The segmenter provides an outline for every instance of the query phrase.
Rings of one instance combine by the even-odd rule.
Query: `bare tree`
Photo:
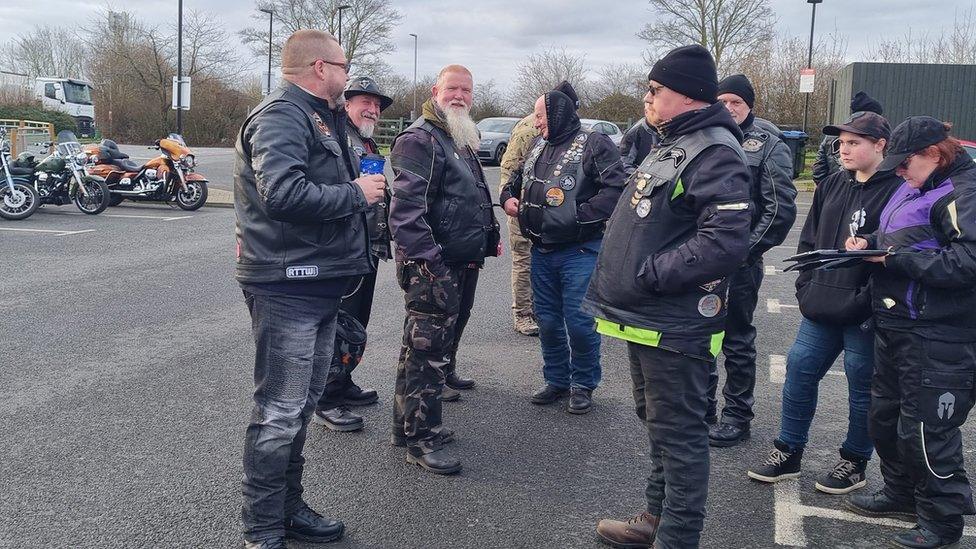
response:
[[[598,100],[617,94],[641,99],[647,90],[647,75],[649,67],[641,64],[629,63],[612,63],[605,66],[597,72],[598,77],[591,86],[591,99]]]
[[[700,44],[711,52],[721,72],[724,64],[733,62],[738,58],[762,47],[774,38],[775,17],[768,0],[649,0],[657,19],[647,24],[637,35],[646,41],[656,50],[646,57],[655,57],[663,50],[690,44]]]
[[[46,25],[19,35],[10,42],[5,49],[5,61],[10,69],[28,74],[32,79],[38,76],[80,77],[85,74],[86,53],[84,44],[71,29]]]
[[[379,61],[382,56],[396,50],[390,38],[402,15],[386,0],[257,0],[256,10],[272,10],[274,14],[274,35],[272,39],[272,55],[275,60],[280,59],[280,51],[287,37],[297,30],[313,28],[326,30],[337,36],[339,20],[337,8],[341,5],[351,6],[342,14],[342,44],[351,65],[356,68]],[[252,17],[259,25],[241,30],[238,34],[245,45],[249,46],[256,57],[267,57],[268,51],[267,13],[258,11]]]
[[[585,55],[575,55],[568,52],[563,48],[549,48],[539,53],[530,55],[525,61],[518,65],[509,103],[513,112],[526,114],[531,111],[536,99],[543,94],[551,90],[564,79],[573,85],[581,99],[582,104],[586,102],[588,87]]]
[[[976,64],[976,7],[963,12],[955,11],[952,29],[934,38],[926,33],[915,33],[910,27],[903,36],[885,39],[879,42],[869,55],[869,59],[884,62],[962,64]]]
[[[499,116],[505,116],[509,115],[506,99],[498,89],[494,81],[489,79],[489,80],[477,83],[474,90],[474,103],[471,111],[472,117],[478,120],[483,118]]]

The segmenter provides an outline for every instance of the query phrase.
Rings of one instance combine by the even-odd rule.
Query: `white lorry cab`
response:
[[[35,96],[40,99],[44,108],[64,112],[75,118],[77,122],[79,136],[86,137],[92,137],[95,133],[95,114],[91,95],[92,85],[87,81],[69,78],[47,77],[36,77],[34,85]]]

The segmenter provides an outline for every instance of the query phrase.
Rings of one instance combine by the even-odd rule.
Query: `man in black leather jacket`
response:
[[[344,113],[336,107],[347,79],[345,54],[332,35],[312,29],[294,32],[282,48],[282,83],[245,120],[236,143],[235,190],[237,257],[236,272],[251,318],[256,347],[254,404],[244,443],[243,516],[245,547],[253,549],[283,549],[285,537],[325,543],[342,537],[343,523],[316,514],[302,499],[303,449],[308,423],[325,383],[331,360],[340,298],[351,280],[375,269],[367,247],[365,209],[383,198],[385,181],[382,175],[356,177],[345,137]]]
[[[337,348],[324,392],[318,402],[312,421],[335,431],[345,432],[360,430],[364,424],[363,417],[349,410],[346,406],[360,406],[372,404],[378,401],[376,390],[360,388],[351,378],[352,371],[358,366],[358,361],[343,357]],[[353,168],[359,173],[361,169],[360,162],[368,155],[380,159],[378,146],[372,137],[381,112],[394,101],[385,95],[370,77],[352,77],[344,93],[348,144],[350,153],[354,158]],[[343,297],[339,307],[358,321],[364,330],[368,325],[371,313],[376,280],[376,270],[353,280],[351,287]],[[384,199],[371,206],[366,212],[371,254],[375,260],[388,260],[391,256],[388,223],[389,193],[384,193]]]
[[[450,65],[442,69],[432,90],[432,98],[423,104],[423,116],[396,138],[390,158],[395,175],[389,221],[394,239],[398,281],[405,293],[406,309],[403,343],[395,382],[393,444],[407,447],[407,460],[437,474],[451,474],[461,470],[461,462],[444,448],[454,435],[441,425],[443,387],[470,388],[475,382],[458,377],[455,370],[459,341],[470,315],[480,269],[486,257],[498,255],[499,227],[492,210],[492,199],[475,151],[480,143],[479,133],[469,114],[473,99],[473,80],[469,70],[459,65]]]
[[[749,435],[756,378],[756,330],[752,323],[764,272],[762,254],[785,240],[796,218],[795,199],[797,192],[792,181],[792,160],[789,148],[780,137],[781,131],[770,122],[755,116],[753,110],[755,94],[751,84],[743,74],[728,76],[719,83],[718,98],[727,108],[745,136],[742,145],[751,174],[750,189],[752,212],[749,256],[731,278],[728,299],[728,312],[722,349],[725,359],[726,380],[723,389],[725,403],[719,423],[710,430],[710,445],[720,447],[734,446]],[[716,395],[718,378],[716,362],[710,377],[709,396],[709,420],[716,421]]]

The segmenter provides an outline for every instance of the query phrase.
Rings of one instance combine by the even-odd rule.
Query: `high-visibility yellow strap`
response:
[[[626,326],[596,317],[595,317],[597,332],[604,335],[651,347],[656,347],[660,344],[661,333],[656,331]]]
[[[718,333],[711,336],[710,351],[711,355],[716,358],[721,351],[722,345],[724,338],[725,332],[723,331]]]

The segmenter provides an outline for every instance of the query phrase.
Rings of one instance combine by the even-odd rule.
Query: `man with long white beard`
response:
[[[350,379],[352,372],[358,365],[365,339],[365,331],[370,319],[377,274],[376,270],[351,280],[351,286],[342,297],[339,308],[361,326],[352,328],[351,332],[361,332],[362,338],[351,338],[342,330],[337,331],[337,341],[327,382],[312,421],[334,431],[344,432],[361,430],[364,424],[363,416],[349,410],[347,406],[365,406],[379,401],[376,390],[362,388]],[[379,149],[372,137],[381,112],[394,102],[391,97],[384,95],[372,78],[357,76],[351,78],[344,92],[348,144],[354,168],[361,171],[361,160],[368,155],[378,158]],[[366,216],[371,255],[377,260],[385,261],[391,259],[388,213],[390,194],[385,192],[384,199],[366,209]],[[341,320],[354,324],[346,318]]]
[[[458,345],[473,304],[478,275],[486,257],[498,255],[499,227],[492,210],[492,199],[475,152],[481,139],[469,112],[473,101],[473,79],[469,70],[459,64],[442,68],[432,89],[432,97],[423,104],[422,116],[396,138],[390,157],[395,177],[389,222],[394,240],[398,282],[405,293],[406,314],[403,341],[397,368],[394,399],[393,445],[407,447],[407,460],[437,474],[453,474],[461,470],[461,462],[444,447],[453,440],[453,432],[442,427],[442,402],[440,397],[444,387],[469,388],[475,383],[458,377],[455,370]]]

